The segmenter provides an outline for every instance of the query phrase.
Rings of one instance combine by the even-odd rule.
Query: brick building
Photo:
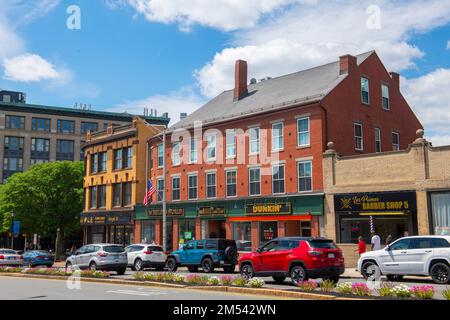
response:
[[[334,141],[336,150],[343,155],[353,155],[405,149],[415,136],[415,131],[422,127],[399,91],[399,74],[387,72],[375,51],[356,56],[346,55],[335,62],[284,76],[257,81],[247,81],[247,65],[245,61],[236,61],[235,89],[224,92],[169,129],[167,133],[165,155],[160,136],[150,139],[151,160],[151,176],[158,189],[150,206],[136,209],[136,235],[141,234],[141,238],[161,240],[162,193],[166,192],[167,206],[167,235],[170,249],[192,238],[224,237],[237,239],[241,250],[249,250],[277,236],[316,236],[322,233],[324,225],[323,155],[328,141]],[[167,172],[162,172],[162,158],[167,162]],[[162,185],[165,174],[166,186]]]

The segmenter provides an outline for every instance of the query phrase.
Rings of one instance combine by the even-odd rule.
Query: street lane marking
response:
[[[145,292],[141,291],[127,290],[109,290],[111,291],[107,291],[107,293],[124,294],[128,295],[147,296],[166,295],[169,293],[165,292],[151,292],[147,291]]]

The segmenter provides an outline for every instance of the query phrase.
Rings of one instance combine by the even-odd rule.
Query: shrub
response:
[[[25,269],[25,273],[30,274],[50,275],[69,276],[73,273],[69,272],[68,273],[65,269],[49,268],[27,268],[29,269]]]
[[[175,274],[170,272],[168,273],[163,273],[163,281],[166,282],[174,282],[175,276]]]
[[[209,279],[208,276],[202,276],[195,274],[188,274],[190,275],[186,276],[186,282],[190,284],[197,285],[204,285],[208,284]]]
[[[410,297],[412,296],[412,292],[410,288],[408,286],[404,285],[399,285],[394,287],[393,286],[392,290],[394,293],[396,297]]]
[[[233,281],[233,284],[236,286],[240,287],[244,287],[246,285],[247,281],[246,279],[241,276],[236,277]]]
[[[446,300],[450,300],[450,288],[445,288],[447,289],[443,290],[442,294],[444,299]]]
[[[81,276],[84,277],[102,278],[106,278],[110,276],[111,275],[107,272],[98,270],[85,270],[81,272]]]
[[[254,288],[260,288],[264,286],[265,285],[265,281],[263,279],[257,278],[256,277],[251,279],[247,283],[249,287]]]
[[[303,281],[298,283],[298,287],[302,290],[309,291],[313,291],[318,287],[318,283],[317,282],[309,281]]]
[[[133,274],[133,278],[137,280],[145,280],[145,276],[144,272],[136,272]]]
[[[11,273],[18,273],[22,272],[22,268],[14,267],[0,267],[0,272]]]
[[[431,299],[433,298],[435,294],[435,290],[433,286],[414,286],[411,288],[412,294],[413,296],[420,299]]]
[[[144,276],[144,280],[149,281],[156,281],[156,274],[154,273],[145,273]]]
[[[352,294],[353,293],[352,284],[351,282],[345,282],[343,283],[339,283],[336,287],[336,291],[340,293],[348,294]]]
[[[360,296],[370,296],[371,294],[371,292],[367,285],[363,283],[356,283],[352,284],[352,290],[353,294]]]
[[[335,286],[335,284],[332,280],[326,279],[328,280],[322,280],[319,285],[321,291],[326,292],[331,292]]]
[[[393,285],[391,284],[383,284],[379,289],[378,287],[377,291],[379,295],[379,296],[384,297],[395,297],[396,295],[394,291],[393,290]]]
[[[208,284],[211,285],[216,286],[220,284],[220,282],[219,278],[218,278],[214,276],[212,277],[210,277],[208,281]]]
[[[227,286],[229,286],[233,284],[234,278],[232,276],[226,275],[224,275],[220,277],[220,281],[222,285]]]
[[[155,276],[155,281],[162,282],[165,280],[165,273],[156,273]]]
[[[174,280],[174,282],[183,283],[185,282],[185,277],[186,276],[177,274],[175,275],[174,276],[173,282]]]

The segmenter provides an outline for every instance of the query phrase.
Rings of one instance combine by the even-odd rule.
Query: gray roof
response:
[[[294,73],[258,82],[258,83],[248,85],[248,95],[237,101],[233,101],[234,94],[233,90],[225,91],[214,98],[184,119],[173,125],[169,131],[180,128],[189,128],[193,126],[195,121],[201,121],[205,125],[243,117],[253,114],[267,112],[271,110],[277,110],[296,105],[304,104],[319,101],[338,85],[341,81],[347,77],[347,74],[340,75],[339,66],[339,60],[331,63]],[[358,66],[375,51],[371,51],[356,56]]]

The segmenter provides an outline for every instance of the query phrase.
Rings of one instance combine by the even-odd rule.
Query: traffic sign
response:
[[[13,224],[12,228],[12,232],[14,236],[18,236],[20,233],[21,226],[21,222],[19,221],[14,221]]]

